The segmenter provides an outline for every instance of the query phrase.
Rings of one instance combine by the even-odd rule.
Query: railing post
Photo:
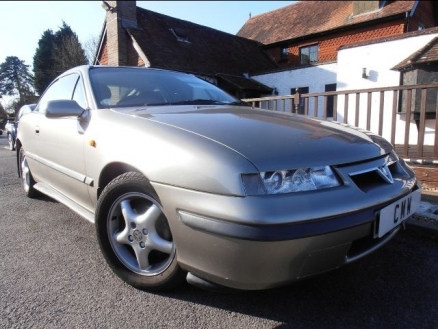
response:
[[[294,109],[295,113],[299,113],[301,97],[300,93],[299,88],[296,88],[296,92],[294,96]]]

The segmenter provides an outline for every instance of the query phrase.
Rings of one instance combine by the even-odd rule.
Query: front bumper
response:
[[[398,232],[399,226],[379,239],[374,237],[379,210],[419,188],[414,176],[410,174],[403,179],[395,179],[394,183],[380,186],[367,192],[353,188],[346,183],[343,187],[305,193],[264,196],[241,197],[218,195],[184,189],[156,183],[152,183],[159,196],[170,225],[177,250],[178,261],[182,268],[203,279],[231,288],[250,290],[263,289],[284,285],[296,280],[337,268],[367,255],[389,241]]]

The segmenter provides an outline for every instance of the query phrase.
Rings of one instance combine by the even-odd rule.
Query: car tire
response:
[[[186,274],[179,266],[177,262],[176,251],[169,225],[158,197],[150,183],[142,174],[135,172],[128,172],[117,177],[105,187],[98,201],[95,219],[95,226],[101,251],[111,269],[124,281],[136,288],[148,291],[162,291],[172,289],[184,281]]]
[[[19,154],[19,162],[18,162],[20,173],[22,187],[26,194],[29,198],[33,198],[39,195],[39,193],[34,187],[34,186],[36,182],[34,180],[28,164],[24,148],[21,148]]]
[[[9,146],[9,150],[14,151],[15,149],[15,143],[13,139],[11,134],[8,134],[8,140]]]

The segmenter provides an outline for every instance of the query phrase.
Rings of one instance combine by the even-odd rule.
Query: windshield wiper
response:
[[[208,99],[195,99],[191,100],[185,100],[176,102],[172,102],[171,105],[227,105],[231,103],[228,103],[224,102]]]
[[[252,105],[248,103],[243,101],[237,101],[228,103],[226,104],[230,105],[246,106],[250,106]]]

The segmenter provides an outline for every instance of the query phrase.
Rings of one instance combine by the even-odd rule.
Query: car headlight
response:
[[[276,194],[298,192],[317,190],[339,186],[340,186],[340,183],[333,171],[329,166],[318,166],[320,167],[301,168],[293,170],[285,170],[262,172],[258,174],[246,174],[241,176],[245,187],[246,195],[257,195]]]

